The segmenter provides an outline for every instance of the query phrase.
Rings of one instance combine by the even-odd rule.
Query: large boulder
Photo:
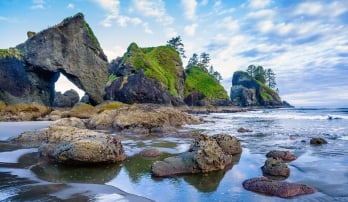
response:
[[[210,171],[221,170],[232,163],[232,151],[224,147],[225,148],[220,147],[222,140],[227,140],[230,138],[223,138],[229,135],[219,135],[218,138],[206,135],[199,135],[194,141],[188,151],[181,154],[177,156],[167,158],[162,161],[155,162],[152,166],[152,172],[154,176],[158,176],[163,177],[176,175],[180,174],[191,173],[205,173]],[[241,149],[237,150],[241,152]],[[217,142],[220,141],[220,144]]]
[[[115,100],[131,104],[136,103],[149,103],[175,105],[184,105],[182,98],[183,98],[185,74],[180,57],[177,51],[171,47],[167,46],[163,46],[151,48],[139,48],[136,43],[131,43],[123,57],[113,60],[110,65],[109,76],[109,81],[107,82],[105,100]]]
[[[56,92],[55,94],[53,106],[56,107],[66,108],[70,108],[74,106],[75,104],[79,102],[80,98],[79,99],[79,94],[74,90],[72,89],[67,91],[63,94],[60,92]]]
[[[24,132],[17,137],[10,140],[13,142],[32,147],[34,146],[39,147],[39,152],[41,156],[58,163],[69,163],[84,164],[107,163],[111,163],[124,160],[126,157],[120,140],[115,136],[94,131],[72,127],[53,125],[48,128],[41,130]]]
[[[283,106],[283,104],[277,92],[276,92],[270,88],[256,80],[250,76],[246,72],[238,71],[233,74],[231,91],[230,92],[230,99],[234,105],[245,106],[270,106],[274,107],[274,106],[278,107]]]
[[[54,93],[54,84],[57,80],[61,72],[72,82],[78,87],[84,90],[89,96],[92,104],[97,104],[103,102],[104,89],[108,75],[108,64],[107,59],[100,46],[98,41],[84,18],[83,14],[79,13],[74,16],[64,19],[61,23],[38,33],[29,38],[25,43],[19,45],[13,49],[1,50],[0,65],[0,73],[1,77],[0,86],[0,99],[9,104],[26,102],[27,103],[36,102],[41,104],[50,105],[53,103]]]
[[[265,163],[261,168],[263,172],[264,176],[269,176],[284,177],[288,177],[290,174],[290,170],[287,165],[282,159],[278,158],[268,158],[265,162]]]
[[[294,197],[299,195],[310,194],[315,192],[316,191],[312,188],[308,186],[303,184],[291,183],[285,181],[281,181],[273,180],[263,177],[259,178],[254,178],[246,180],[243,183],[243,187],[248,190],[250,191],[257,192],[264,194],[281,197],[282,198],[287,198]]]

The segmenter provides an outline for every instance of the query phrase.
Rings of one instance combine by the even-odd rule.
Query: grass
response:
[[[117,76],[114,74],[110,74],[108,78],[108,80],[106,84],[107,87],[111,85],[113,82],[113,81],[117,79]]]
[[[199,93],[204,95],[207,99],[212,101],[215,100],[225,99],[229,99],[229,97],[227,93],[217,80],[207,73],[198,67],[192,67],[186,71],[187,74],[185,82],[185,94],[184,96],[186,97],[190,95],[191,91],[196,91]]]
[[[261,87],[260,94],[263,100],[266,101],[272,100],[274,99],[278,99],[279,101],[281,100],[277,92],[276,92],[272,89],[270,88],[266,85],[258,81],[257,81],[258,83]]]
[[[118,109],[126,105],[125,103],[114,101],[106,103],[96,106],[97,112],[98,113],[100,113],[106,110],[111,110]]]

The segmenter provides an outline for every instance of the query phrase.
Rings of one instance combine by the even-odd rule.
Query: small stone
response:
[[[291,161],[296,160],[297,157],[294,155],[289,151],[284,151],[275,150],[268,152],[266,155],[267,158],[272,158],[270,157],[276,158],[280,158],[285,161]]]
[[[315,137],[310,140],[310,144],[317,145],[327,144],[328,142],[324,139],[319,137]]]
[[[242,128],[240,128],[236,131],[240,133],[253,132],[252,130],[241,127]]]

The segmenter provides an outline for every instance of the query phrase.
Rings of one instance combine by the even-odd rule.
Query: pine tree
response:
[[[266,69],[265,73],[265,77],[266,83],[269,87],[274,89],[276,85],[275,74],[272,69]]]
[[[171,46],[172,47],[184,58],[186,58],[185,54],[184,45],[182,42],[182,40],[180,36],[176,36],[178,37],[174,37],[168,41],[167,42],[167,46]]]
[[[208,72],[208,68],[210,61],[210,57],[208,53],[204,52],[200,54],[200,65],[202,69],[206,72]]]
[[[195,66],[198,66],[199,64],[198,54],[194,53],[193,54],[191,58],[190,58],[186,67],[188,69],[189,69]]]

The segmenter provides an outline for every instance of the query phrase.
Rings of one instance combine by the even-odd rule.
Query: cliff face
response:
[[[230,95],[231,100],[234,105],[243,106],[282,106],[282,102],[278,94],[273,90],[251,77],[245,72],[241,71],[238,71],[234,73],[232,80],[232,85]]]
[[[134,42],[128,47],[127,51],[122,58],[118,58],[110,63],[109,80],[107,84],[105,99],[119,101],[127,103],[152,103],[163,104],[182,105],[183,103],[182,99],[183,95],[185,75],[179,55],[173,48],[167,46],[163,46],[152,48],[139,48]]]
[[[84,15],[80,13],[72,17],[67,18],[59,24],[34,35],[24,43],[17,46],[15,50],[19,53],[0,57],[0,74],[7,75],[7,79],[0,82],[0,98],[9,104],[21,102],[35,102],[47,105],[51,105],[54,97],[54,83],[57,81],[59,73],[63,73],[66,77],[78,87],[84,90],[89,96],[92,104],[97,104],[103,102],[104,89],[108,75],[108,64],[107,59],[91,29],[84,19]],[[18,88],[13,88],[16,82],[19,83]]]
[[[225,106],[231,104],[227,93],[217,80],[210,75],[198,67],[193,67],[186,70],[185,91],[184,100],[187,105],[201,106],[212,105],[217,106],[221,105]]]

